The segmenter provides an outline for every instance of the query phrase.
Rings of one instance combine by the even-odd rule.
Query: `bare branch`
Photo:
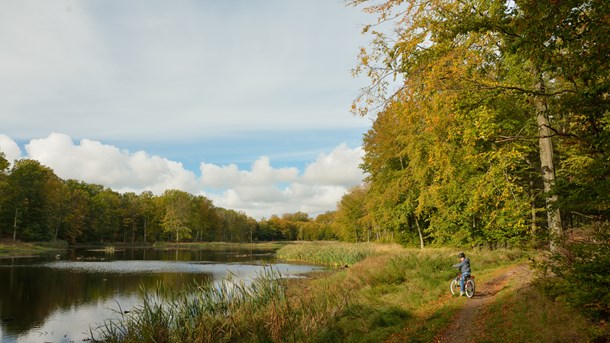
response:
[[[576,94],[576,91],[572,90],[568,90],[566,89],[550,93],[537,91],[520,87],[494,84],[487,84],[476,81],[473,81],[479,88],[484,89],[499,89],[519,91],[520,92],[531,95],[538,96],[550,97],[567,93],[571,93]]]

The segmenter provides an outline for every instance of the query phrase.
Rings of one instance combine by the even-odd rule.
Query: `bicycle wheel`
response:
[[[453,279],[450,284],[450,288],[452,295],[454,295],[459,294],[460,290],[460,286],[459,281],[458,279]]]
[[[474,280],[470,279],[466,281],[465,288],[466,297],[471,298],[474,296],[475,292],[475,285]]]

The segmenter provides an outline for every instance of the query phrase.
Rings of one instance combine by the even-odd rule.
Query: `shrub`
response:
[[[610,274],[608,270],[610,263],[610,235],[608,223],[597,223],[592,225],[574,230],[568,233],[565,241],[560,244],[560,248],[546,261],[538,265],[542,270],[544,275],[538,283],[546,293],[568,304],[584,314],[591,319],[597,321],[607,320],[610,316]]]

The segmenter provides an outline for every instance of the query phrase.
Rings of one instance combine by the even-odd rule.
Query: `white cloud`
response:
[[[21,158],[21,150],[17,144],[11,138],[4,134],[0,134],[0,151],[4,153],[7,160],[12,164],[16,160]]]
[[[359,168],[362,158],[363,152],[360,147],[352,149],[341,143],[329,154],[321,153],[316,160],[310,163],[302,174],[294,168],[272,168],[268,158],[262,157],[253,163],[250,171],[239,171],[236,165],[222,166],[202,163],[201,167],[203,184],[220,188],[227,188],[223,193],[209,195],[213,200],[222,207],[242,210],[255,218],[268,217],[272,214],[292,213],[299,211],[306,212],[313,216],[336,208],[336,204],[349,188],[362,183],[364,176],[363,172]]]
[[[359,167],[359,165],[353,162],[360,161],[364,155],[364,151],[360,148],[350,149],[346,144],[342,144],[337,147],[329,154],[320,154],[316,161],[308,165],[305,171],[303,179],[306,182],[317,184],[335,185],[352,186],[361,182],[363,178],[362,171]]]
[[[268,157],[264,156],[254,162],[251,167],[251,171],[240,171],[236,165],[232,164],[225,166],[219,166],[212,164],[202,163],[200,168],[201,170],[203,185],[215,188],[224,188],[238,184],[244,186],[265,186],[283,182],[289,182],[295,180],[299,172],[297,168],[274,168],[270,165],[270,161]]]
[[[179,189],[195,194],[202,194],[213,200],[216,206],[242,211],[258,219],[276,214],[290,213],[301,211],[313,216],[336,208],[336,204],[350,187],[360,184],[365,176],[358,167],[361,162],[362,148],[350,148],[345,144],[340,144],[328,153],[322,153],[308,165],[303,173],[294,167],[274,167],[268,157],[262,156],[252,163],[249,170],[241,170],[235,163],[224,166],[201,162],[199,177],[179,163],[157,156],[152,156],[143,151],[131,152],[93,140],[85,139],[76,144],[65,134],[54,133],[45,138],[31,140],[25,147],[28,155],[23,157],[34,159],[53,169],[58,176],[64,179],[75,179],[108,187],[120,192],[132,191],[138,193],[144,190],[150,190],[159,195],[166,189]],[[6,135],[0,135],[0,149],[10,152],[10,156],[20,158],[21,152],[17,144]]]
[[[44,165],[51,167],[60,178],[67,179],[76,179],[91,183],[100,184],[121,192],[132,191],[150,190],[158,194],[167,189],[179,189],[197,194],[200,190],[196,176],[190,171],[184,169],[181,163],[172,161],[156,156],[150,156],[142,151],[131,153],[110,145],[106,145],[96,141],[85,139],[81,140],[76,146],[68,135],[54,133],[43,139],[33,139],[26,146],[28,157],[39,161]]]

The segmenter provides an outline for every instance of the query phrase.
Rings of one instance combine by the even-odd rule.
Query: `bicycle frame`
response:
[[[467,275],[464,280],[466,291],[466,296],[470,299],[473,295],[474,297],[475,289],[475,277],[472,275]],[[458,273],[458,274],[450,283],[450,287],[451,293],[455,295],[459,291],[461,291],[460,286],[459,286],[462,273]]]

